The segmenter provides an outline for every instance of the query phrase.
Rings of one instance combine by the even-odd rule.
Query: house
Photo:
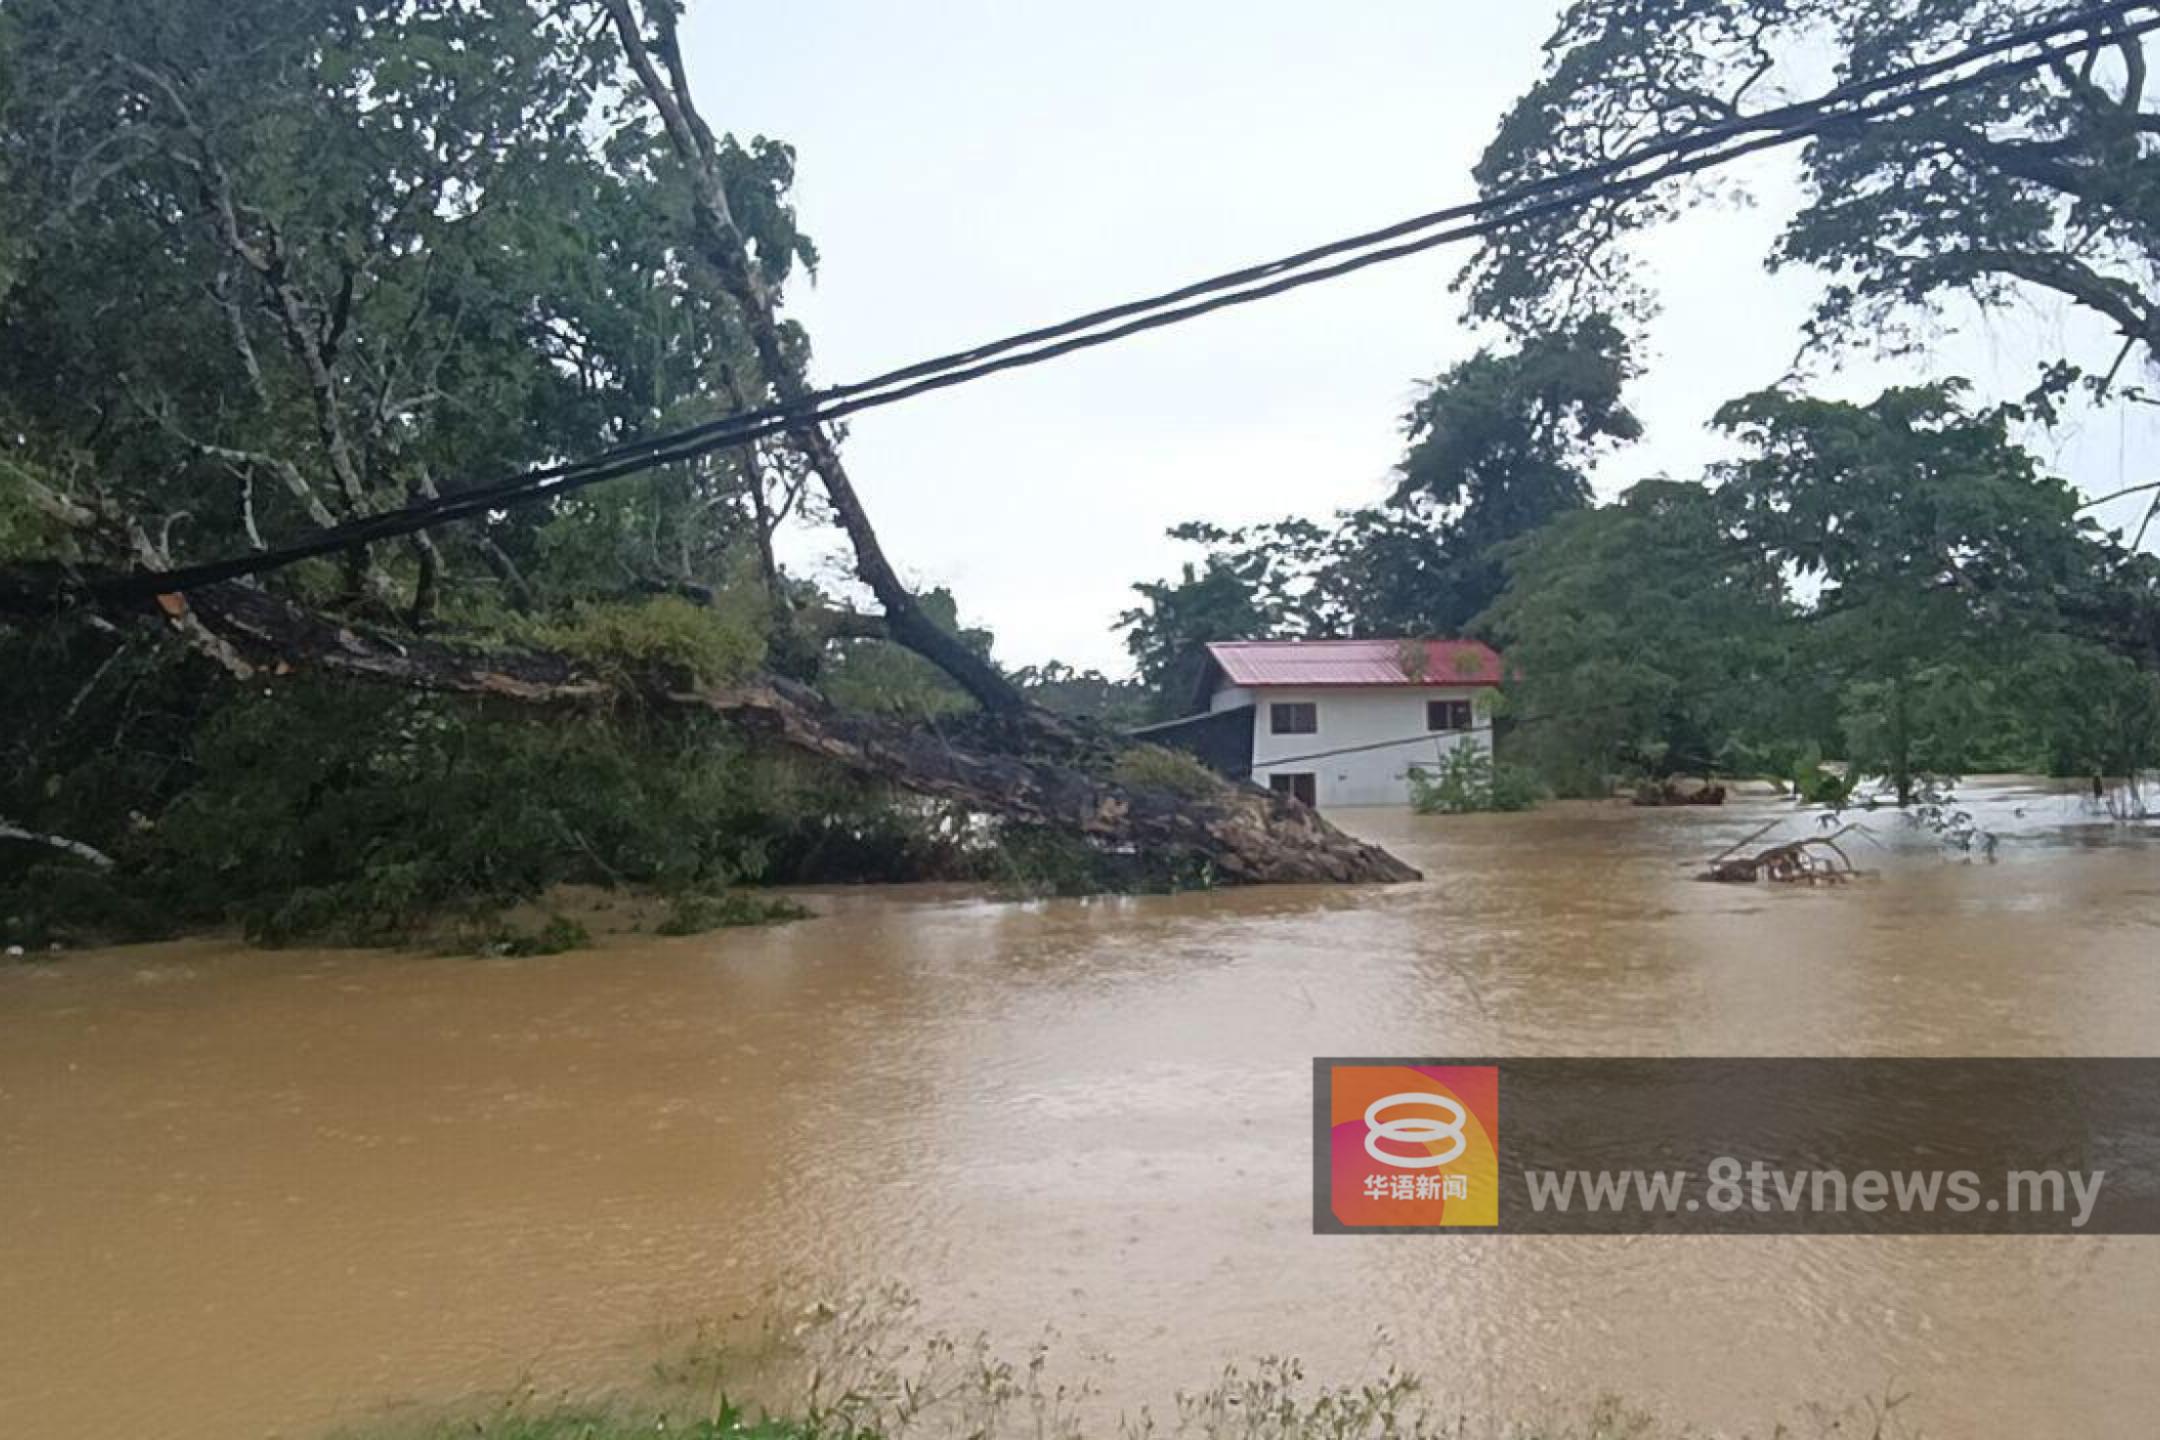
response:
[[[1369,640],[1237,641],[1210,644],[1189,718],[1135,732],[1149,740],[1189,751],[1227,775],[1251,780],[1319,806],[1395,805],[1409,800],[1409,770],[1434,767],[1455,746],[1476,746],[1490,753],[1493,696],[1501,679],[1501,656],[1473,640]]]

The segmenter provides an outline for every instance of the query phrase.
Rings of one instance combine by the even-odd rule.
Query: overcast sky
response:
[[[1104,1],[1080,7],[956,0],[930,5],[692,1],[685,38],[699,101],[716,128],[783,138],[798,147],[800,218],[823,252],[818,282],[793,288],[788,310],[812,331],[819,383],[834,383],[1473,197],[1469,171],[1508,102],[1532,81],[1556,4],[1378,0],[1328,7],[1279,0]],[[1162,534],[1186,518],[1234,524],[1371,502],[1385,490],[1414,385],[1477,346],[1449,289],[1463,252],[1445,249],[1094,351],[856,416],[845,448],[854,478],[895,562],[916,586],[950,585],[968,622],[992,627],[1007,665],[1057,659],[1123,674],[1129,667],[1113,623],[1137,580],[1170,574],[1193,553]],[[1648,245],[1666,307],[1642,356],[1647,372],[1629,396],[1648,433],[1598,475],[1602,496],[1653,473],[1692,477],[1721,450],[1705,423],[1720,402],[1785,374],[1815,285],[1807,275],[1767,276],[1760,265],[1791,192],[1788,160],[1749,161],[1761,204],[1693,215]],[[2042,355],[2074,353],[2103,368],[2114,349],[2099,325],[2045,302],[2026,313],[1965,322],[1927,360],[1887,365],[1859,357],[1817,388],[1858,397],[1892,381],[1965,373],[1986,393],[2023,393]],[[2146,477],[2160,440],[2149,414],[2109,410],[2038,443],[2057,468],[2094,494]],[[830,579],[842,571],[835,535],[801,536],[796,557]],[[2112,524],[2135,522],[2134,500],[2103,512]]]

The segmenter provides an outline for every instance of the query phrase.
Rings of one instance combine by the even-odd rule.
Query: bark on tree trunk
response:
[[[676,39],[674,16],[668,5],[639,6],[628,0],[601,0],[646,97],[659,113],[672,148],[691,174],[697,247],[739,309],[768,384],[782,404],[802,404],[811,393],[801,368],[787,352],[773,304],[726,198],[717,145],[691,98]],[[1017,716],[1030,706],[1003,675],[925,613],[888,560],[828,431],[807,417],[792,425],[788,433],[818,476],[855,556],[857,574],[878,600],[892,638],[938,665],[987,710]],[[643,21],[648,17],[655,31],[654,46],[648,47]],[[653,48],[668,70],[663,77]]]

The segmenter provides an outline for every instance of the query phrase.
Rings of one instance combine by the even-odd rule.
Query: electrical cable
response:
[[[1936,60],[1849,83],[1810,100],[1683,132],[1606,161],[1210,279],[808,395],[795,403],[767,406],[611,449],[581,461],[559,464],[333,526],[302,541],[220,561],[100,580],[76,588],[102,598],[129,601],[231,580],[524,503],[770,437],[1119,339],[1611,198],[1626,198],[1665,181],[1978,85],[2158,29],[2160,17],[2129,22],[2128,12],[2153,9],[2156,0],[2119,0],[2015,31]],[[1981,60],[2037,44],[2037,53],[1997,61],[1969,74],[1949,74]],[[1829,108],[1860,96],[1875,97],[1841,110]],[[1639,174],[1627,173],[1656,158],[1665,162]],[[1374,242],[1415,236],[1374,250]],[[2058,40],[2070,31],[2096,33]]]

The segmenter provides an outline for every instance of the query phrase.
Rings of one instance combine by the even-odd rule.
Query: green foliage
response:
[[[0,453],[0,562],[22,559],[39,559],[70,553],[69,539],[60,526],[29,502],[29,484],[36,483],[52,488],[51,477],[33,473],[33,466],[16,463]]]
[[[1890,390],[1866,405],[1765,391],[1727,404],[1717,418],[1753,452],[1725,469],[1720,490],[1738,537],[1760,556],[1819,588],[1806,631],[1793,645],[1832,664],[1840,674],[1840,727],[1853,762],[1887,775],[1904,800],[1921,772],[1963,768],[1958,761],[2015,759],[2005,714],[2029,702],[2000,681],[2021,663],[2037,639],[2062,632],[2061,599],[2105,559],[2069,485],[2046,474],[2010,433],[2022,413],[2010,406],[1970,411],[1955,380]]]
[[[1511,749],[1563,794],[1602,795],[1618,777],[1751,770],[1757,752],[1776,736],[1811,733],[1807,692],[1791,678],[1789,611],[1776,566],[1735,540],[1718,496],[1706,486],[1651,480],[1634,487],[1611,506],[1567,515],[1507,549],[1508,588],[1480,622],[1509,657],[1511,705],[1528,720],[1510,736]]]
[[[723,1401],[707,1416],[671,1414],[663,1410],[627,1405],[550,1408],[498,1407],[478,1417],[463,1417],[434,1424],[361,1432],[342,1431],[334,1440],[649,1440],[657,1434],[684,1440],[876,1440],[866,1432],[838,1432],[800,1421],[768,1416],[753,1418]]]
[[[820,668],[820,688],[835,705],[912,720],[932,719],[965,713],[975,708],[973,699],[930,661],[893,642],[882,639],[857,639],[836,643]],[[960,625],[954,596],[941,587],[917,596],[924,614],[980,656],[988,657],[994,639],[988,631]]]
[[[469,945],[479,953],[511,957],[530,957],[554,955],[588,947],[592,942],[590,934],[582,924],[563,915],[551,913],[537,929],[526,930],[513,927],[502,927]]]
[[[35,791],[6,788],[2,811],[98,845],[119,862],[110,874],[40,856],[31,868],[0,872],[0,919],[10,940],[144,936],[193,925],[235,922],[263,942],[413,943],[461,926],[489,940],[488,916],[566,882],[639,885],[681,894],[746,881],[959,878],[975,872],[966,829],[947,816],[798,761],[752,752],[718,720],[622,714],[557,715],[542,723],[521,709],[354,686],[288,681],[221,699],[182,728],[123,709],[118,750],[94,742],[116,718],[90,701],[83,712],[95,728],[78,754],[47,755]],[[146,741],[166,747],[160,754],[132,754]]]
[[[1189,754],[1153,744],[1140,744],[1121,750],[1112,766],[1111,778],[1121,785],[1131,788],[1160,790],[1187,799],[1202,799],[1220,794],[1226,785],[1222,778]]]
[[[1179,580],[1135,585],[1145,604],[1119,617],[1142,680],[1154,694],[1158,718],[1184,714],[1193,706],[1207,642],[1226,639],[1457,634],[1496,600],[1504,582],[1501,546],[1589,503],[1588,466],[1611,446],[1638,438],[1641,428],[1620,397],[1631,367],[1625,342],[1612,322],[1596,317],[1563,333],[1539,336],[1513,349],[1483,349],[1430,382],[1404,422],[1407,448],[1393,493],[1380,505],[1339,512],[1331,527],[1296,518],[1231,530],[1199,522],[1179,526],[1170,535],[1208,548],[1201,566],[1186,565]]]
[[[149,547],[179,565],[276,545],[432,493],[608,449],[768,398],[750,334],[690,241],[694,196],[648,105],[619,103],[629,77],[613,31],[589,6],[177,0],[146,9],[112,0],[18,0],[0,13],[0,561],[140,566]],[[137,935],[194,924],[238,923],[258,939],[404,942],[459,924],[488,940],[496,913],[572,879],[690,892],[765,880],[962,878],[993,871],[979,823],[828,770],[753,752],[717,720],[641,711],[561,715],[272,677],[240,689],[160,632],[43,624],[0,631],[0,816],[105,849],[119,862],[106,874],[49,848],[0,841],[0,920],[13,935]],[[820,518],[800,448],[778,443],[683,462],[406,540],[278,572],[264,586],[378,638],[418,629],[547,648],[619,682],[721,687],[765,665],[825,682],[838,704],[917,719],[971,710],[973,703],[921,658],[882,640],[821,643],[823,595],[772,560],[775,515]],[[817,262],[791,204],[795,155],[781,141],[710,137],[730,211],[771,291]],[[30,483],[140,520],[144,539],[62,530],[27,502]],[[1107,680],[1043,675],[1077,704],[1130,704]],[[935,593],[924,609],[986,657],[991,637],[961,628],[950,595]],[[685,924],[740,913],[748,900],[683,905]],[[784,325],[782,346],[801,361],[808,341]]]
[[[2157,159],[2138,139],[2153,117],[2143,105],[2144,40],[2122,35],[2095,68],[2074,63],[2019,72],[1916,108],[1818,134],[1802,153],[1802,198],[1771,259],[1830,277],[1810,334],[1902,345],[1916,338],[1901,322],[1951,294],[1997,304],[2023,287],[2040,287],[2095,311],[2126,335],[2153,335],[2150,279],[2160,247],[2149,204]],[[1966,47],[2073,8],[2069,0],[1854,4],[1841,0],[1752,0],[1744,5],[1685,0],[1577,0],[1563,12],[1546,47],[1546,71],[1505,117],[1476,171],[1486,192],[1541,179],[1687,127],[1715,124],[1823,89],[1826,72],[1849,82]],[[1536,330],[1589,310],[1620,309],[1638,318],[1652,306],[1628,244],[1634,236],[1733,186],[1725,175],[1601,202],[1495,233],[1466,274],[1473,313]]]
[[[1802,195],[1768,261],[1826,276],[1807,341],[1916,350],[1948,302],[1994,307],[2038,296],[2082,307],[2128,340],[2103,375],[2087,375],[2071,356],[2053,359],[2024,409],[1968,410],[1957,381],[1892,391],[1862,407],[1773,392],[1733,402],[1719,419],[1757,451],[1724,477],[1736,538],[1824,589],[1792,651],[1857,677],[1796,686],[1809,719],[1787,731],[1840,746],[1914,795],[1920,768],[2015,763],[2129,773],[2154,758],[2146,725],[2156,587],[2151,562],[2123,554],[2075,525],[2070,488],[2044,476],[2008,432],[2030,421],[2057,424],[2074,388],[2106,399],[2133,346],[2151,353],[2160,315],[2151,282],[2160,254],[2151,201],[2160,160],[2140,138],[2152,129],[2147,39],[2100,26],[2091,56],[2015,72],[1912,109],[1817,135],[1802,153]],[[1478,167],[1486,191],[1526,184],[1687,127],[1720,123],[1821,88],[1824,60],[1846,82],[1959,49],[2073,8],[1998,0],[1961,4],[1764,0],[1732,6],[1692,0],[1575,0],[1557,20],[1544,73],[1508,114]],[[1638,323],[1654,308],[1630,249],[1634,237],[1733,187],[1721,177],[1616,197],[1494,234],[1465,273],[1472,313],[1534,334],[1604,310]]]
[[[737,890],[718,893],[684,893],[672,898],[665,914],[655,927],[655,933],[668,936],[687,936],[723,928],[761,925],[806,918],[811,912],[788,899],[751,895]]]
[[[1396,507],[1426,505],[1445,517],[1438,534],[1447,563],[1412,595],[1386,597],[1388,569],[1359,565],[1371,597],[1364,609],[1378,611],[1406,633],[1454,633],[1491,605],[1505,582],[1498,547],[1590,502],[1589,466],[1607,449],[1639,438],[1642,426],[1622,402],[1621,391],[1632,370],[1627,345],[1612,321],[1596,315],[1569,329],[1533,335],[1511,351],[1482,350],[1436,379],[1405,421],[1410,442],[1393,500]]]
[[[2012,438],[2015,409],[1969,410],[1954,382],[1892,390],[1865,405],[1768,392],[1730,403],[1718,417],[1749,448],[1703,486],[1650,481],[1604,509],[1565,518],[1509,550],[1510,588],[1484,621],[1508,654],[1525,720],[1515,744],[1562,791],[1596,794],[1622,775],[1786,773],[1832,753],[1912,794],[1918,775],[2063,764],[2048,736],[2069,737],[2055,710],[2078,708],[2065,677],[2090,662],[2091,644],[2066,635],[2067,603],[2117,564],[2076,512],[2076,497]],[[1791,581],[1811,592],[1804,606],[1788,594]]]
[[[1860,776],[1856,770],[1841,774],[1825,768],[1819,754],[1810,749],[1792,760],[1783,778],[1789,784],[1791,795],[1802,803],[1835,807],[1843,806],[1853,794]]]
[[[2160,670],[2078,636],[2044,637],[2031,645],[2008,683],[2026,700],[2033,764],[2054,775],[2133,777],[2160,764]]]
[[[583,661],[604,672],[630,676],[661,670],[678,671],[700,687],[717,687],[743,678],[761,664],[766,646],[760,608],[741,601],[721,609],[675,595],[659,595],[634,604],[594,604],[579,606],[566,622],[515,627],[538,644]]]
[[[737,315],[690,260],[685,182],[647,107],[612,102],[626,76],[608,28],[581,11],[526,0],[483,6],[176,0],[149,11],[114,0],[20,0],[1,27],[0,216],[36,216],[36,225],[0,226],[0,423],[11,462],[122,496],[154,531],[167,515],[175,561],[222,557],[469,480],[483,480],[717,416],[750,347]],[[532,599],[556,612],[652,588],[721,587],[752,518],[756,458],[739,453],[680,465],[436,533],[434,568],[444,611],[468,617]],[[715,140],[727,199],[771,287],[816,260],[789,201],[795,159],[783,142]],[[422,552],[400,544],[373,552],[376,596],[416,589]],[[0,554],[16,548],[16,509],[0,494]],[[327,598],[353,599],[340,566]]]
[[[842,640],[831,647],[820,669],[820,689],[836,706],[907,720],[933,720],[967,713],[976,708],[972,699],[936,666],[903,646],[881,639]]]
[[[1055,660],[1041,666],[1024,666],[1009,676],[1017,688],[1032,702],[1060,715],[1096,721],[1108,726],[1126,728],[1144,723],[1152,716],[1147,689],[1136,681],[1114,680],[1093,669],[1079,670]]]
[[[618,879],[667,884],[758,870],[762,858],[756,835],[744,833],[745,758],[715,725],[668,731],[629,719],[563,716],[563,723],[535,725],[462,703],[332,686],[292,685],[237,700],[212,719],[198,744],[199,777],[159,817],[144,868],[172,895],[212,897],[256,938],[275,943],[319,936],[366,944],[416,939],[445,912],[483,910],[534,898],[552,884],[577,879]]]
[[[1518,811],[1530,809],[1543,797],[1543,789],[1533,774],[1519,767],[1495,761],[1483,746],[1459,743],[1444,755],[1435,771],[1415,767],[1409,772],[1413,809],[1422,814],[1457,814],[1493,811]]]
[[[1206,857],[1177,851],[1111,852],[1067,831],[1005,823],[997,828],[993,843],[986,854],[983,875],[1017,897],[1077,896],[1110,893],[1168,893],[1211,888],[1217,879]]]
[[[1191,712],[1195,707],[1208,661],[1204,646],[1213,641],[1269,637],[1283,618],[1279,600],[1262,592],[1237,558],[1211,555],[1199,570],[1187,563],[1176,581],[1141,582],[1134,585],[1144,604],[1121,613],[1118,622],[1140,679],[1150,695],[1150,718],[1168,720]]]
[[[1720,409],[1716,422],[1750,448],[1751,455],[1726,469],[1724,486],[1743,532],[1766,554],[1826,583],[1825,608],[1850,609],[1891,593],[1915,600],[1932,591],[1945,597],[1940,613],[1983,619],[2022,618],[2069,582],[2089,557],[2090,525],[2077,517],[2078,497],[2068,483],[2042,473],[2035,458],[2010,433],[2025,413],[2012,405],[1973,410],[1965,404],[1966,382],[1955,379],[1892,389],[1866,404],[1824,400],[1772,389],[1735,400]]]

